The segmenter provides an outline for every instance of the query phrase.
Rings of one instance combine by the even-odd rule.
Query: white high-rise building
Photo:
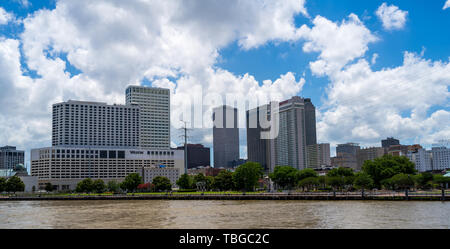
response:
[[[142,148],[153,149],[170,149],[170,90],[168,89],[144,87],[140,86],[129,86],[126,90],[126,102],[128,105],[135,104],[139,106],[140,110],[140,145]]]
[[[443,170],[450,169],[450,148],[442,147],[433,147],[432,149],[433,163],[433,170]]]
[[[416,170],[420,172],[425,172],[434,170],[433,169],[433,168],[432,152],[424,149],[419,149],[417,150],[408,152],[407,156],[415,165]]]
[[[139,107],[136,105],[107,105],[106,103],[77,101],[69,100],[69,101],[56,104],[53,105],[52,136],[52,146],[75,146],[120,147],[126,148],[133,147],[139,147]]]

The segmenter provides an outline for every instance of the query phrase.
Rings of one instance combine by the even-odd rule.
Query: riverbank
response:
[[[364,194],[364,196],[360,193],[305,193],[301,194],[297,193],[291,194],[284,193],[271,194],[267,193],[263,194],[183,194],[164,193],[164,194],[155,193],[149,194],[139,194],[117,195],[56,195],[34,196],[6,196],[0,197],[0,201],[61,201],[65,200],[69,201],[84,200],[269,200],[307,200],[350,201],[362,201],[366,200],[371,201],[450,201],[450,195],[445,195],[433,193],[432,194],[426,193],[388,193]]]

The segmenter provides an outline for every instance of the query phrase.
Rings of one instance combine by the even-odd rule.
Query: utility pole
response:
[[[189,129],[187,127],[187,121],[180,121],[184,123],[184,127],[182,128],[180,128],[184,131],[184,135],[180,136],[184,138],[184,158],[185,174],[188,174],[188,158],[187,153],[188,145],[187,140],[188,142],[188,137],[187,133]]]

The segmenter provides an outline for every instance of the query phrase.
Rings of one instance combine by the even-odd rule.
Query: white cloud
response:
[[[371,62],[372,65],[376,64],[376,62],[379,56],[377,53],[374,53],[372,57]]]
[[[445,9],[450,8],[450,0],[447,0],[443,8],[444,11]]]
[[[310,28],[305,25],[301,29],[301,37],[307,41],[302,48],[306,52],[319,52],[318,61],[310,63],[311,70],[314,74],[319,75],[329,74],[338,71],[354,59],[363,56],[368,49],[368,44],[379,40],[363,24],[355,14],[349,15],[348,20],[344,20],[340,23],[335,23],[321,16],[317,16],[313,21],[314,26]]]
[[[0,101],[1,140],[25,148],[50,145],[50,110],[53,103],[74,99],[119,103],[124,103],[124,90],[128,84],[138,84],[145,78],[152,81],[155,86],[165,86],[172,90],[172,107],[175,113],[185,104],[184,95],[192,95],[194,89],[204,89],[204,94],[213,93],[221,95],[228,93],[243,97],[271,95],[275,98],[286,98],[300,93],[305,79],[296,79],[292,73],[287,72],[274,82],[267,81],[261,86],[249,73],[238,76],[215,66],[220,49],[236,41],[243,50],[256,48],[268,42],[296,41],[299,37],[299,32],[294,23],[294,15],[307,15],[303,0],[273,1],[269,0],[253,1],[137,1],[84,1],[59,0],[53,10],[42,9],[23,19],[24,31],[18,40],[1,40],[0,59],[0,71],[4,73],[0,77],[1,96]],[[73,75],[68,72],[68,63],[82,73]],[[13,134],[7,129],[20,131]],[[31,78],[28,73],[39,76]],[[26,65],[20,64],[22,58]],[[22,44],[22,55],[19,48]]]
[[[395,30],[402,29],[405,25],[408,13],[408,11],[404,11],[400,10],[397,6],[393,5],[388,6],[385,2],[377,9],[376,14],[381,21],[382,21],[383,27],[387,30]]]
[[[13,18],[13,15],[1,7],[0,8],[0,25],[4,25],[9,23]]]

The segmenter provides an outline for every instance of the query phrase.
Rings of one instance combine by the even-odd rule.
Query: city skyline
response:
[[[450,66],[448,60],[450,35],[436,26],[447,27],[450,23],[450,8],[444,8],[445,1],[366,1],[359,3],[347,1],[287,1],[277,5],[270,2],[265,6],[257,2],[232,2],[223,5],[213,1],[203,6],[192,3],[178,13],[173,11],[180,1],[167,1],[140,6],[146,13],[137,12],[136,1],[124,4],[101,1],[88,5],[81,1],[29,1],[26,7],[18,1],[7,0],[0,4],[0,69],[5,73],[1,79],[0,143],[13,145],[26,151],[28,163],[30,149],[48,146],[51,141],[51,105],[72,99],[124,104],[123,90],[131,84],[168,88],[171,92],[171,108],[175,116],[183,106],[183,100],[189,98],[193,102],[200,94],[233,94],[240,98],[262,97],[268,95],[280,101],[296,96],[310,98],[317,108],[317,143],[330,143],[332,156],[338,143],[357,142],[365,147],[378,146],[380,139],[393,136],[406,144],[420,144],[430,150],[432,142],[450,138],[450,112],[448,104],[450,79]],[[188,142],[212,147],[212,131],[197,130],[192,133],[196,139]],[[240,156],[246,158],[246,129],[240,129]],[[170,133],[172,148],[182,144],[172,126]],[[124,16],[113,16],[108,13],[121,10]],[[327,42],[329,36],[336,37],[334,44]],[[151,35],[139,36],[141,29]],[[109,7],[101,11],[97,11],[101,5]],[[148,24],[140,16],[152,21]]]

